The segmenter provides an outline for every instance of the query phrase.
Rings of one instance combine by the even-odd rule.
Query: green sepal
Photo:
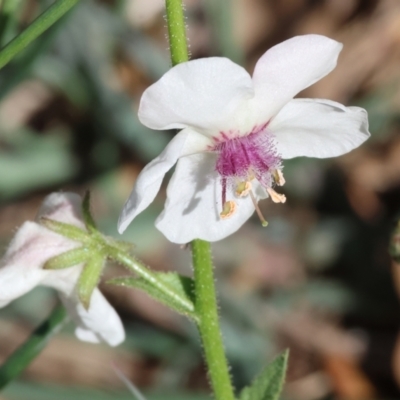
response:
[[[85,247],[81,247],[79,248],[70,250],[63,253],[57,256],[51,258],[44,264],[43,269],[50,270],[55,270],[68,268],[86,262],[88,258],[92,256],[92,253],[89,248]]]
[[[88,233],[84,230],[73,225],[68,224],[43,217],[39,219],[39,223],[48,229],[56,233],[75,241],[83,243],[88,243],[92,241]]]
[[[280,355],[270,364],[256,377],[251,386],[244,388],[240,395],[239,400],[278,400],[281,393],[286,374],[289,353],[287,349],[285,352]]]
[[[82,212],[85,225],[87,229],[90,233],[95,235],[99,235],[99,231],[98,230],[95,222],[90,211],[90,191],[87,191],[83,199],[82,206]]]
[[[91,296],[95,288],[98,284],[100,279],[104,263],[104,257],[100,254],[96,254],[91,257],[84,267],[79,278],[77,286],[78,290],[78,294],[79,298],[85,309],[89,309]]]
[[[166,294],[158,288],[156,284],[145,280],[141,278],[129,277],[116,278],[106,282],[111,284],[128,287],[137,288],[146,292],[150,296],[171,308],[179,313],[189,317],[197,321],[197,316],[195,312],[193,286],[193,280],[188,277],[182,276],[174,272],[164,273],[157,272],[153,274],[157,280],[163,284],[163,286],[169,289],[169,295]]]

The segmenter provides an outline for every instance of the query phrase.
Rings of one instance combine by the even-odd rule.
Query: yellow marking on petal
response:
[[[235,193],[237,197],[246,197],[249,193],[252,188],[252,187],[251,183],[247,181],[242,181],[244,182],[240,182],[236,187],[236,189]]]
[[[282,186],[286,183],[284,182],[286,182],[282,172],[281,169],[277,169],[272,172],[272,174],[274,179],[277,185]]]
[[[276,203],[285,203],[286,201],[286,196],[282,194],[277,193],[276,191],[271,188],[268,188],[266,189],[271,198],[272,201]]]
[[[226,201],[223,206],[223,209],[221,213],[220,214],[221,219],[226,219],[230,217],[235,213],[237,206],[237,204],[233,201]]]

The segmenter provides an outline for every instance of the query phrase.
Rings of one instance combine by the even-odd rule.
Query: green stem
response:
[[[106,249],[106,253],[108,257],[118,262],[126,267],[130,270],[134,272],[144,280],[151,284],[162,292],[166,296],[172,299],[174,302],[179,304],[193,314],[195,311],[192,303],[181,297],[177,295],[175,291],[166,285],[155,276],[152,271],[147,268],[139,262],[130,256],[125,252],[109,244]]]
[[[13,57],[21,51],[58,20],[77,3],[80,1],[78,0],[58,0],[38,17],[22,32],[0,51],[0,68],[4,67],[7,63],[13,59]]]
[[[60,305],[54,309],[49,318],[36,329],[22,346],[19,347],[5,362],[0,368],[0,389],[4,388],[9,383],[14,379],[26,368],[45,347],[50,339],[60,330],[67,317],[66,311],[64,307]]]
[[[168,34],[170,46],[171,61],[173,66],[185,62],[189,60],[189,56],[187,48],[186,28],[185,23],[183,7],[182,0],[166,0],[167,23],[168,27]]]
[[[196,301],[196,313],[199,318],[198,326],[203,344],[211,382],[214,389],[215,395],[218,400],[234,400],[234,395],[232,387],[219,324],[217,308],[217,304],[210,245],[207,241],[195,240],[191,243],[194,269],[195,295]]]
[[[192,248],[194,272],[194,280],[196,303],[195,302],[196,313],[199,319],[198,323],[198,327],[204,348],[205,357],[212,386],[217,400],[234,400],[234,395],[230,377],[219,324],[217,304],[211,257],[210,243],[200,240],[194,240],[192,243]],[[166,0],[166,7],[171,59],[173,66],[189,60],[189,56],[187,48],[186,30],[185,23],[182,0]]]

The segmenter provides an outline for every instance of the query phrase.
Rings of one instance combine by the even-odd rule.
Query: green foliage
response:
[[[39,354],[47,344],[50,339],[60,330],[67,317],[65,308],[62,306],[58,306],[53,311],[48,319],[36,329],[30,337],[8,358],[0,368],[0,389],[3,388],[15,379],[18,375],[24,371],[27,367]]]
[[[193,319],[197,319],[194,309],[193,281],[191,278],[182,276],[176,273],[168,272],[170,273],[153,273],[158,282],[162,282],[164,286],[170,289],[170,293],[174,295],[166,295],[154,282],[145,280],[141,278],[127,277],[113,279],[108,282],[116,285],[140,289],[144,291],[152,297],[176,311]]]
[[[288,351],[286,351],[279,356],[270,364],[264,369],[258,377],[256,377],[251,386],[244,388],[240,395],[239,400],[278,400],[282,389],[285,378],[288,360]]]
[[[15,400],[55,400],[53,399],[62,400],[117,400],[133,400],[132,394],[128,393],[126,390],[118,391],[111,389],[107,390],[89,389],[80,387],[45,385],[36,384],[24,382],[16,382],[4,391],[4,395]],[[174,392],[172,393],[158,392],[146,394],[146,400],[210,400],[210,396],[206,394],[193,394],[184,392],[178,393]]]
[[[60,19],[63,15],[79,2],[79,0],[58,0],[52,5],[35,20],[6,46],[0,51],[0,68],[4,67],[9,62],[21,51],[40,35],[44,32]]]

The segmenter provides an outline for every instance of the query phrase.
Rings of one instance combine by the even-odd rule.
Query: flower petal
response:
[[[287,104],[272,121],[269,127],[276,138],[277,150],[284,159],[302,156],[324,158],[338,156],[346,153],[361,145],[369,137],[367,112],[363,109],[358,107],[346,107],[333,101],[317,99],[295,99]]]
[[[27,293],[40,283],[45,273],[45,271],[35,268],[29,269],[29,265],[26,265],[26,268],[0,268],[0,308],[4,307],[15,299]]]
[[[142,96],[139,111],[139,119],[145,125],[154,129],[166,129],[191,127],[206,135],[211,136],[221,130],[234,114],[237,107],[245,100],[251,98],[254,94],[253,85],[250,75],[241,67],[226,58],[213,57],[195,60],[177,65],[168,71],[162,78],[147,89]]]
[[[49,272],[41,269],[43,265],[48,259],[75,247],[77,244],[62,237],[33,222],[28,221],[23,224],[14,237],[0,262],[0,307],[4,306],[13,300],[25,294],[43,281],[48,276]]]
[[[215,170],[216,155],[211,153],[202,153],[181,158],[178,162],[176,169],[169,183],[167,190],[167,199],[164,210],[156,222],[156,227],[171,241],[177,243],[187,243],[194,239],[201,239],[209,241],[217,241],[235,232],[254,212],[254,207],[250,198],[235,198],[233,188],[227,188],[227,200],[234,200],[237,204],[237,210],[231,217],[222,220],[219,215],[222,209],[222,188],[219,175]],[[256,188],[258,198],[266,197],[265,192],[262,197],[260,188]]]
[[[89,311],[83,307],[75,293],[68,296],[64,294],[60,294],[61,299],[69,314],[76,324],[77,328],[75,332],[77,337],[81,340],[96,343],[103,341],[112,346],[116,346],[123,342],[125,338],[125,332],[120,318],[112,306],[108,302],[97,288],[93,291]]]
[[[295,37],[285,41],[271,48],[260,58],[255,67],[253,77],[255,96],[250,107],[255,114],[254,121],[256,125],[267,122],[278,113],[281,108],[299,92],[322,78],[335,68],[338,56],[343,45],[322,35],[305,35]]]
[[[189,154],[204,150],[210,143],[209,139],[190,129],[185,129],[177,134],[166,147],[163,152],[145,167],[138,176],[133,189],[121,213],[118,223],[118,232],[123,233],[127,227],[136,216],[146,208],[147,208],[157,195],[166,172],[171,169],[179,157]]]
[[[82,198],[77,194],[70,192],[56,192],[45,197],[37,215],[36,220],[38,220],[42,217],[44,217],[52,219],[79,227],[84,228],[82,212]]]

